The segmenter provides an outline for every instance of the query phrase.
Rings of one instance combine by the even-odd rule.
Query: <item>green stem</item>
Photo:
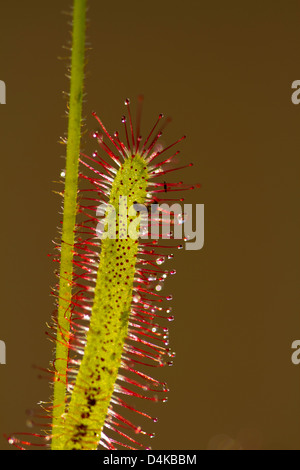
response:
[[[78,168],[80,148],[84,70],[86,11],[86,0],[74,0],[72,42],[71,73],[68,125],[68,139],[67,143],[64,200],[60,272],[59,290],[57,339],[56,348],[55,374],[53,404],[53,428],[52,449],[57,448],[58,441],[61,430],[61,416],[65,409],[66,383],[66,373],[68,354],[68,337],[70,326],[69,322],[72,293],[74,236],[77,208]]]

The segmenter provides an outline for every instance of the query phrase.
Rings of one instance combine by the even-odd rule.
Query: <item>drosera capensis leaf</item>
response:
[[[167,157],[167,153],[173,148],[173,144],[163,148],[158,142],[166,125],[162,124],[163,114],[159,116],[145,140],[140,137],[140,125],[142,97],[139,97],[135,131],[131,115],[129,99],[125,101],[129,118],[122,117],[126,142],[121,141],[118,132],[111,134],[107,131],[99,117],[93,112],[100,129],[93,134],[101,149],[90,156],[81,154],[79,176],[85,186],[79,185],[78,209],[73,258],[73,292],[70,308],[69,329],[63,331],[55,318],[51,329],[61,328],[61,340],[68,350],[65,381],[67,392],[64,411],[54,430],[52,422],[45,434],[35,433],[35,437],[41,437],[44,445],[54,450],[131,449],[150,448],[146,438],[154,436],[153,432],[144,429],[144,423],[135,423],[127,417],[128,410],[138,417],[156,422],[157,418],[150,416],[145,408],[147,401],[166,402],[167,385],[148,374],[145,370],[172,364],[175,354],[169,347],[169,334],[167,324],[174,319],[168,304],[173,295],[162,295],[161,291],[168,276],[176,273],[174,269],[163,269],[173,257],[172,251],[183,246],[160,229],[165,225],[159,206],[165,203],[181,202],[183,198],[171,197],[179,191],[194,189],[191,185],[164,181],[168,172],[176,169],[172,164],[173,157],[179,155],[177,150]],[[135,220],[129,209],[124,220],[122,200],[127,200],[128,208],[132,204],[144,205],[151,214],[151,222],[143,236],[135,237],[130,236],[130,224]],[[115,238],[108,236],[99,240],[99,222],[104,219],[97,214],[100,204],[106,208],[106,224],[101,227],[107,230],[109,207],[114,208],[116,216]],[[25,448],[29,441],[14,435],[9,440],[18,447]],[[50,418],[53,413],[53,404],[43,404],[43,409]],[[151,239],[152,219],[159,234],[155,240]],[[52,369],[54,381],[57,375],[54,360]],[[135,212],[138,222],[135,226],[138,232],[141,220]],[[180,222],[173,216],[172,227]],[[163,181],[156,181],[159,175]]]
[[[80,176],[91,184],[90,191],[94,197],[88,197],[86,187],[81,198],[81,214],[87,219],[78,225],[78,232],[93,235],[85,239],[80,239],[76,244],[77,250],[84,252],[84,266],[92,271],[89,276],[84,269],[83,279],[90,281],[87,288],[88,294],[93,296],[89,306],[80,292],[80,298],[73,301],[77,308],[75,314],[80,320],[87,319],[88,326],[82,336],[82,324],[73,323],[75,339],[81,341],[76,350],[84,355],[76,367],[69,367],[69,371],[76,379],[69,381],[70,399],[60,432],[61,438],[59,449],[95,449],[99,447],[113,449],[122,447],[134,449],[146,446],[137,441],[136,434],[152,435],[115,412],[113,405],[120,405],[150,418],[145,411],[138,411],[131,405],[124,402],[120,395],[145,398],[154,401],[166,401],[166,397],[158,398],[159,392],[167,392],[166,384],[158,381],[139,370],[141,365],[160,367],[171,362],[172,352],[168,347],[168,329],[155,322],[160,318],[174,319],[169,314],[172,309],[161,306],[164,300],[171,300],[171,296],[163,296],[157,293],[168,274],[174,274],[175,270],[167,271],[159,268],[168,256],[157,254],[153,248],[158,244],[157,240],[144,243],[140,240],[129,236],[129,227],[133,220],[127,213],[125,234],[120,222],[121,200],[125,198],[129,207],[132,203],[144,204],[148,207],[152,204],[158,204],[158,197],[162,190],[161,183],[150,182],[157,174],[157,169],[152,163],[155,151],[158,157],[163,153],[163,149],[154,145],[162,134],[162,130],[154,131],[164,115],[159,117],[142,146],[139,134],[135,135],[129,106],[130,102],[126,99],[129,119],[129,130],[124,115],[122,119],[125,129],[126,145],[119,138],[119,134],[110,135],[100,119],[95,115],[103,133],[95,132],[94,136],[104,152],[112,161],[108,162],[96,152],[90,157],[83,155],[81,161],[84,168]],[[101,252],[95,268],[95,252],[98,219],[95,215],[95,206],[91,202],[107,202],[115,209],[116,221],[116,238],[105,238],[100,241]],[[164,181],[163,192],[169,198],[171,192],[179,189],[190,189],[190,187],[174,183],[167,189]],[[113,431],[119,435],[119,441],[106,433]],[[140,128],[140,111],[137,112],[137,131]],[[120,426],[133,432],[133,437],[121,430]],[[135,387],[151,393],[140,394]],[[160,167],[160,174],[164,174],[164,168]],[[77,285],[81,293],[83,284]],[[92,255],[91,264],[86,260]],[[88,169],[93,176],[86,175]],[[88,206],[83,205],[86,198]]]
[[[62,431],[62,435],[58,449],[94,449],[98,445],[119,370],[125,341],[128,333],[128,322],[131,308],[133,284],[136,268],[136,261],[138,249],[138,241],[130,238],[120,238],[122,228],[119,224],[119,199],[125,197],[132,201],[145,201],[148,176],[146,161],[138,155],[127,158],[118,171],[112,184],[109,203],[116,208],[116,239],[107,238],[102,240],[101,253],[94,294],[94,299],[84,353],[74,387]]]

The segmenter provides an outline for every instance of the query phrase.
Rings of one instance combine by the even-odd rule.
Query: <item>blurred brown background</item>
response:
[[[166,291],[174,294],[173,309],[177,319],[171,326],[171,345],[177,354],[174,367],[165,369],[161,375],[170,385],[169,403],[155,406],[154,414],[160,418],[154,430],[158,436],[151,442],[153,449],[300,449],[300,368],[291,363],[291,342],[300,338],[300,157],[300,107],[291,103],[291,83],[300,77],[300,9],[298,0],[239,1],[235,0],[196,1],[108,2],[90,0],[88,36],[89,45],[84,112],[88,131],[96,126],[90,112],[96,110],[111,131],[121,127],[120,118],[124,111],[123,98],[145,94],[145,101],[142,125],[145,133],[160,111],[174,118],[166,134],[168,143],[185,133],[189,138],[180,146],[186,162],[194,161],[193,170],[184,170],[178,178],[190,183],[200,182],[203,188],[187,195],[187,202],[205,203],[205,247],[199,251],[179,251],[171,264],[178,272],[168,283]],[[69,17],[62,12],[70,12],[71,1],[43,2],[30,0],[26,2],[5,2],[0,7],[0,77],[7,85],[7,104],[0,106],[1,193],[1,304],[0,339],[7,343],[7,365],[0,365],[0,449],[9,449],[2,433],[26,430],[26,410],[33,409],[39,400],[49,400],[48,381],[39,379],[33,365],[46,367],[52,356],[52,346],[44,333],[53,308],[50,287],[54,282],[53,265],[48,257],[59,221],[60,200],[52,191],[64,165],[64,147],[57,143],[66,130],[64,91],[68,91],[69,83],[65,76],[67,61],[58,59],[70,55],[66,48],[70,35]],[[91,144],[86,135],[82,150],[91,151]]]

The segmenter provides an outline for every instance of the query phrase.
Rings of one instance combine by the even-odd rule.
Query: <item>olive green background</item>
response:
[[[187,183],[201,183],[201,189],[186,194],[186,202],[205,204],[205,246],[199,251],[179,251],[169,266],[178,270],[164,290],[174,295],[173,308],[176,319],[170,326],[171,347],[177,352],[174,367],[158,371],[157,375],[168,382],[170,389],[168,404],[151,406],[147,402],[140,405],[159,417],[158,424],[149,423],[149,430],[158,434],[151,444],[153,449],[300,449],[300,368],[291,363],[291,343],[300,337],[300,107],[291,103],[291,83],[300,78],[300,8],[297,0],[207,1],[126,1],[106,2],[89,0],[89,20],[84,112],[86,123],[82,149],[90,153],[95,145],[87,134],[96,127],[91,113],[94,109],[103,119],[109,130],[121,129],[120,118],[124,111],[124,98],[130,97],[134,106],[138,94],[145,94],[142,128],[144,136],[160,111],[173,118],[164,139],[167,144],[187,133],[188,139],[181,146],[183,163],[194,162],[194,167],[171,176]],[[7,85],[7,104],[0,107],[1,199],[1,301],[0,338],[7,343],[7,364],[0,367],[0,449],[10,449],[2,434],[27,430],[26,419],[39,400],[47,401],[50,393],[47,379],[38,379],[39,371],[32,366],[47,367],[52,355],[52,344],[44,334],[53,309],[50,286],[54,285],[53,264],[47,254],[52,252],[60,219],[61,201],[53,192],[64,164],[64,148],[58,141],[66,132],[66,100],[62,92],[69,91],[67,71],[70,31],[70,1],[43,2],[30,0],[26,2],[2,2],[0,12],[0,77]]]

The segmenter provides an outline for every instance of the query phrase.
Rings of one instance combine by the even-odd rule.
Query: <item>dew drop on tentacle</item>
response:
[[[138,303],[141,299],[141,295],[137,293],[133,295],[133,299],[132,297],[134,303]]]
[[[180,226],[181,225],[184,223],[184,216],[182,214],[179,214],[175,217],[177,218],[177,222]]]

